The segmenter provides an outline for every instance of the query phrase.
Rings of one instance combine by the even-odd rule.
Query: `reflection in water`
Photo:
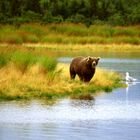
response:
[[[95,104],[95,99],[93,100],[71,100],[70,102],[70,106],[74,107],[75,108],[82,108],[80,107],[85,108],[93,108]]]
[[[126,83],[127,87],[126,88],[126,103],[128,106],[128,102],[129,98],[128,100],[129,89],[129,85],[127,81]]]
[[[125,82],[127,86],[126,89],[126,103],[128,106],[129,102],[129,91],[131,87],[137,85],[135,84],[140,84],[140,82],[134,82],[136,81],[132,82],[129,82],[127,81]],[[134,90],[134,92],[135,92],[135,91]]]

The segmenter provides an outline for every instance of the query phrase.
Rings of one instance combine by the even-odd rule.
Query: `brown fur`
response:
[[[98,57],[99,58],[92,57],[88,56],[90,57],[84,57],[81,56],[74,58],[71,63],[70,66],[70,73],[71,79],[74,79],[76,75],[76,73],[79,77],[81,81],[88,82],[91,80],[95,73],[96,67],[100,58]]]

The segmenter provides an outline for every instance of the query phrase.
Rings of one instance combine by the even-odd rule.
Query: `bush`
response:
[[[41,17],[42,16],[38,13],[36,13],[32,11],[28,10],[29,11],[24,12],[22,16],[24,20],[25,19],[27,20],[25,21],[31,22],[36,21],[40,21]]]
[[[75,14],[77,15],[74,15],[70,17],[67,19],[65,20],[68,22],[79,23],[83,23],[81,22],[85,21],[85,17],[84,16],[80,14]]]
[[[42,19],[42,22],[45,23],[59,23],[64,21],[62,16],[52,16],[52,15],[49,11],[47,14],[46,13]]]
[[[117,13],[113,15],[108,18],[108,23],[112,25],[125,25],[125,21],[123,16],[118,13]]]

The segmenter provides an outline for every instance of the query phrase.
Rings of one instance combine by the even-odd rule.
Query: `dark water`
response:
[[[52,105],[48,105],[47,103],[38,101],[23,102],[23,101],[0,102],[0,140],[87,140],[91,139],[96,140],[140,140],[140,76],[140,59],[130,59],[102,58],[99,66],[107,69],[111,69],[123,74],[124,75],[127,71],[132,76],[138,79],[137,82],[129,84],[128,88],[114,90],[112,93],[107,94],[103,94],[97,97],[96,97],[94,101],[89,101],[69,100],[67,99],[61,100]],[[59,61],[68,63],[72,58],[59,58]]]

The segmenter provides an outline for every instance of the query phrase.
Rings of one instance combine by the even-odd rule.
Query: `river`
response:
[[[99,67],[113,70],[125,75],[125,72],[129,72],[131,76],[136,77],[134,78],[139,79],[134,83],[129,84],[127,88],[117,89],[110,93],[100,95],[94,98],[96,99],[91,101],[74,100],[64,99],[60,100],[53,104],[48,104],[44,102],[33,100],[35,101],[6,101],[0,102],[0,140],[139,140],[140,138],[140,58],[111,58],[107,58],[102,58],[100,62]],[[62,57],[58,60],[65,63],[70,63],[71,58]]]

